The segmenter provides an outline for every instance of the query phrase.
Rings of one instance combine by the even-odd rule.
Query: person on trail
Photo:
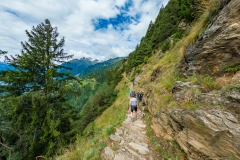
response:
[[[136,95],[137,100],[139,101],[140,99],[139,100],[140,96],[140,94],[141,93],[137,92]]]
[[[131,99],[131,95],[135,93],[134,92],[131,88],[130,91],[130,97]]]
[[[137,95],[137,100],[142,101],[143,96],[143,92],[137,92],[137,93],[136,97]]]
[[[142,101],[143,97],[143,92],[142,92],[140,93],[139,93],[138,97],[139,101]]]
[[[131,121],[133,122],[136,117],[137,119],[137,112],[138,104],[138,100],[136,99],[136,95],[134,94],[132,94],[129,102],[129,106],[131,110]]]

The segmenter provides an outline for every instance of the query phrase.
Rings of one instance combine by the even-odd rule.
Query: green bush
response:
[[[130,81],[133,82],[134,82],[135,78],[136,77],[131,77]]]
[[[106,128],[105,132],[107,136],[109,136],[113,133],[115,129],[114,130],[114,126],[110,125],[112,126],[110,126],[107,128]]]
[[[185,31],[182,29],[179,30],[175,33],[173,35],[173,44],[175,44],[179,39],[183,37]]]
[[[171,40],[167,39],[162,43],[161,48],[162,52],[163,52],[167,51],[170,47],[171,43],[170,45],[170,41]]]
[[[148,57],[144,57],[144,63],[146,64],[148,60]]]

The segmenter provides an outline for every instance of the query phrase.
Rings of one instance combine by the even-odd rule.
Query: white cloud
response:
[[[41,0],[37,1],[27,0],[9,0],[5,1],[0,1],[0,20],[1,24],[0,29],[0,50],[7,51],[9,55],[20,54],[20,50],[22,49],[20,42],[28,39],[25,33],[25,30],[31,31],[32,26],[36,26],[46,19],[49,19],[53,26],[58,28],[59,38],[65,36],[65,53],[74,54],[74,58],[89,57],[94,59],[105,60],[110,58],[126,56],[133,50],[140,40],[145,34],[148,26],[151,20],[154,21],[162,4],[166,5],[169,0],[132,0],[132,4],[127,12],[120,9],[130,0],[67,0],[69,1],[61,0]],[[131,23],[123,23],[116,27],[112,24],[110,24],[105,28],[96,31],[94,24],[96,24],[98,18],[107,19],[116,17],[118,14],[123,13],[127,16],[131,16],[136,17],[136,15],[141,16],[137,21],[131,20]]]

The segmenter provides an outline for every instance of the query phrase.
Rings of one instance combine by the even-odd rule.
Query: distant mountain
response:
[[[12,69],[14,68],[12,67],[8,64],[3,62],[0,62],[0,72],[2,70],[6,70],[7,68]]]
[[[64,69],[60,70],[63,72],[70,71],[71,73],[71,75],[75,76],[82,77],[88,74],[104,69],[108,67],[112,67],[118,62],[123,59],[125,58],[123,57],[119,57],[117,58],[111,59],[101,62],[97,60],[92,60],[89,58],[74,59],[66,63],[63,63],[62,65],[67,67],[72,68],[72,70],[68,70]]]
[[[90,66],[88,67],[80,73],[76,74],[79,76],[77,77],[82,77],[91,73],[101,70],[109,68],[113,68],[114,66],[118,64],[118,62],[126,58],[127,57],[116,57],[118,58],[111,59],[101,62],[98,63]]]
[[[100,62],[96,60],[92,60],[89,58],[83,58],[79,59],[74,59],[68,62],[62,64],[62,66],[68,67],[73,69],[72,70],[68,70],[64,69],[60,70],[63,72],[70,71],[71,73],[71,75],[75,75],[79,73],[81,73],[88,67],[95,64],[99,63]]]

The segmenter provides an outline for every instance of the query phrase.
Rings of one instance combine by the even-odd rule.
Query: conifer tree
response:
[[[0,56],[6,54],[8,52],[0,50]]]
[[[70,78],[70,73],[64,73],[60,72],[60,68],[67,68],[60,65],[58,65],[73,57],[64,52],[63,47],[65,42],[64,37],[58,42],[57,38],[59,34],[56,27],[52,27],[50,21],[46,18],[45,23],[38,24],[37,27],[33,27],[30,32],[26,30],[26,33],[29,38],[27,42],[21,42],[23,48],[20,55],[13,56],[9,57],[6,56],[6,62],[15,67],[15,70],[4,72],[2,73],[5,78],[4,81],[8,84],[7,89],[10,94],[20,95],[25,92],[35,91],[43,89],[45,94],[47,94],[54,90],[59,89],[60,85],[59,81],[63,81]]]
[[[65,53],[63,48],[64,44],[64,38],[61,38],[59,42],[57,38],[59,34],[56,27],[52,27],[50,22],[47,18],[45,22],[33,27],[31,31],[26,31],[28,38],[28,42],[21,42],[23,48],[20,55],[6,57],[6,62],[16,68],[13,70],[0,71],[0,81],[3,81],[5,85],[0,87],[5,88],[4,92],[0,93],[0,97],[5,97],[4,99],[0,99],[0,119],[2,123],[0,131],[0,135],[4,141],[3,143],[12,149],[9,151],[0,146],[0,156],[3,155],[8,157],[11,155],[13,159],[35,159],[36,156],[43,155],[47,157],[53,155],[56,149],[63,145],[69,143],[71,138],[76,134],[71,131],[71,122],[75,120],[73,118],[75,112],[69,108],[71,106],[67,102],[68,94],[72,93],[70,89],[66,86],[67,80],[75,79],[68,73],[60,72],[60,68],[67,68],[59,65],[73,56]]]

